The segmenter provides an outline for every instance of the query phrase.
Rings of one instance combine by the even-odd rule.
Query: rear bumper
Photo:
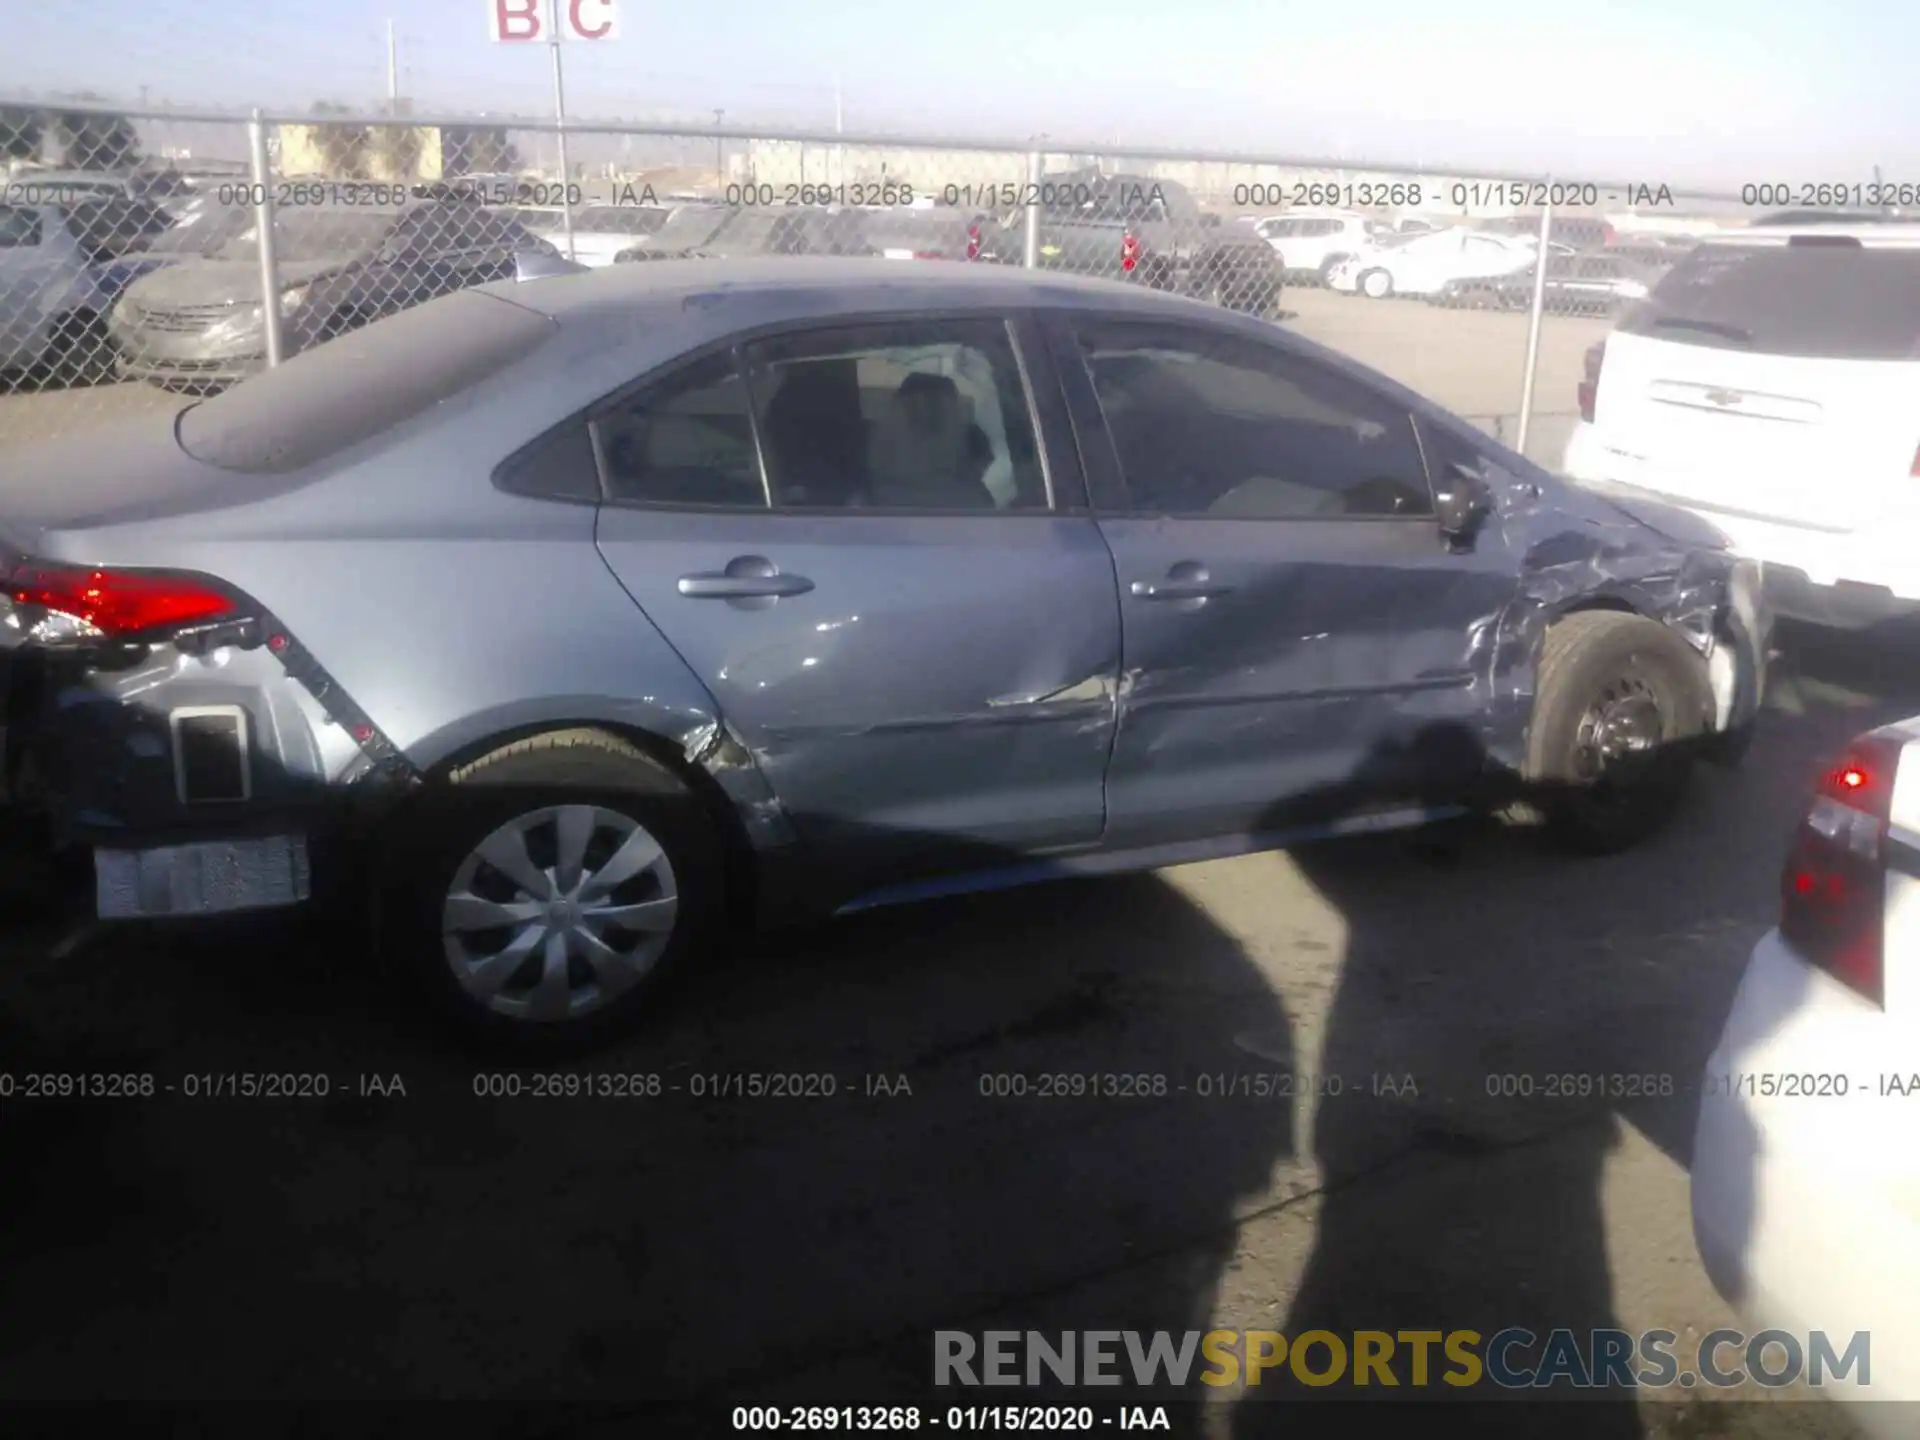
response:
[[[1910,524],[1893,517],[1879,526],[1867,522],[1850,532],[1834,532],[1696,502],[1659,488],[1657,476],[1641,473],[1628,480],[1622,457],[1601,442],[1593,425],[1579,421],[1569,436],[1561,467],[1570,478],[1602,493],[1611,491],[1653,498],[1685,509],[1714,527],[1734,553],[1761,563],[1768,606],[1780,616],[1848,629],[1920,615],[1920,550]]]
[[[115,361],[116,373],[123,379],[162,385],[233,385],[265,369],[265,357],[250,359],[179,360],[123,353]]]
[[[22,646],[0,661],[8,672],[4,753],[13,804],[39,815],[56,849],[93,853],[96,914],[107,919],[210,914],[299,904],[349,873],[358,839],[377,823],[397,791],[371,770],[361,748],[265,646],[194,657],[159,645],[135,665],[119,668],[85,657]]]

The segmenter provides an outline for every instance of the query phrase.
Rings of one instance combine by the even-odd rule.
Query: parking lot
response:
[[[1528,318],[1521,314],[1439,308],[1417,300],[1374,301],[1303,286],[1285,292],[1283,323],[1297,332],[1331,346],[1414,387],[1511,442],[1515,438],[1525,360]],[[124,416],[162,409],[178,401],[167,392],[142,384],[107,384],[69,389],[24,390],[0,394],[0,455],[9,447],[78,432]],[[1572,419],[1574,394],[1586,348],[1606,333],[1605,321],[1550,315],[1544,320],[1537,375],[1534,419],[1527,447],[1530,457],[1548,464],[1557,456]]]
[[[482,1098],[486,1075],[415,1023],[358,952],[280,921],[151,935],[89,929],[55,905],[43,861],[23,850],[1,871],[0,1029],[10,1073],[154,1075],[151,1100],[0,1103],[1,1403],[10,1411],[87,1399],[205,1415],[210,1372],[235,1416],[299,1405],[319,1433],[375,1398],[470,1402],[468,1429],[492,1434],[710,1434],[734,1404],[802,1397],[846,1403],[926,1400],[929,1336],[937,1328],[1472,1327],[1673,1329],[1686,1341],[1731,1322],[1693,1258],[1685,1177],[1693,1085],[1753,940],[1770,924],[1780,855],[1815,760],[1858,729],[1920,708],[1912,650],[1792,646],[1744,773],[1704,772],[1682,824],[1649,849],[1597,862],[1553,856],[1523,831],[1478,826],[887,911],[754,943],[697,978],[648,1032],[574,1072],[627,1076],[627,1099]],[[1844,1436],[1844,1420],[1824,1403],[1728,1406],[1681,1392],[1555,1408],[1555,1434]],[[1671,1099],[1627,1105],[1490,1097],[1500,1078],[1568,1073],[1671,1076]],[[988,1098],[995,1077],[1165,1076],[1160,1098]],[[329,1095],[301,1100],[187,1099],[233,1071],[327,1076]],[[1303,1434],[1293,1409],[1251,1397],[1191,1422],[1211,1435]],[[812,1076],[813,1099],[692,1098],[740,1073]],[[1201,1098],[1202,1076],[1301,1074],[1298,1098]]]

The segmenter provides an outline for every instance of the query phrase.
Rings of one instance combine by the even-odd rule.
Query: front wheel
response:
[[[1701,658],[1668,628],[1643,617],[1611,610],[1571,614],[1548,630],[1538,673],[1525,780],[1530,805],[1558,840],[1576,850],[1599,854],[1624,850],[1654,835],[1669,822],[1682,800],[1695,754],[1713,729],[1713,700]]]
[[[385,913],[392,917],[387,949],[444,1016],[491,1051],[542,1058],[581,1053],[629,1029],[653,1009],[667,982],[686,960],[707,946],[718,929],[723,869],[718,843],[697,799],[678,778],[638,749],[603,731],[576,730],[539,736],[505,747],[422,794],[399,821]]]

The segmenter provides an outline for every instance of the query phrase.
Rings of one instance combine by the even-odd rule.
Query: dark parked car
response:
[[[291,354],[398,311],[467,287],[513,276],[518,252],[553,253],[553,247],[508,216],[469,200],[445,200],[395,207],[348,205],[281,209],[275,220],[275,242],[284,351]],[[172,265],[130,283],[112,313],[110,325],[122,375],[163,384],[214,389],[264,369],[266,340],[256,227],[250,222],[220,245],[213,258]]]
[[[455,1019],[498,1041],[585,1044],[656,1006],[662,977],[701,960],[727,924],[1275,848],[1350,829],[1404,826],[1526,797],[1574,844],[1617,849],[1653,833],[1675,809],[1694,749],[1731,753],[1755,711],[1767,635],[1750,568],[1681,511],[1607,500],[1560,480],[1404,387],[1275,326],[1144,288],[991,265],[768,259],[622,266],[468,290],[375,323],[205,402],[13,456],[0,479],[0,535],[23,681],[6,726],[7,768],[65,845],[92,848],[100,913],[116,919],[305,903],[317,891],[372,902],[389,956]]]
[[[1611,316],[1625,306],[1646,298],[1661,272],[1607,255],[1555,250],[1549,254],[1542,304],[1548,313]],[[1530,310],[1536,278],[1532,267],[1515,274],[1450,280],[1435,299],[1443,305],[1510,310]]]
[[[1032,196],[1024,186],[1007,187],[1019,193],[1002,215],[990,256],[1004,263],[1020,264],[1024,258],[1025,199],[1038,200],[1038,268],[1134,282],[1154,289],[1192,295],[1249,314],[1268,318],[1278,313],[1284,276],[1272,245],[1258,236],[1221,224],[1219,216],[1203,212],[1185,188],[1169,180],[1086,169],[1047,175]]]
[[[870,256],[874,251],[861,236],[862,211],[800,207],[740,207],[688,205],[675,210],[660,227],[614,258],[621,263],[663,259],[738,258],[772,255]]]

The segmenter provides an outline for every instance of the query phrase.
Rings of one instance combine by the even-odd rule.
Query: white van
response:
[[[1685,256],[1603,342],[1589,351],[1579,398],[1581,418],[1566,448],[1562,468],[1593,488],[1649,493],[1685,506],[1720,528],[1735,550],[1763,562],[1777,612],[1824,624],[1853,627],[1920,610],[1920,224],[1889,221],[1761,227],[1717,234]]]

